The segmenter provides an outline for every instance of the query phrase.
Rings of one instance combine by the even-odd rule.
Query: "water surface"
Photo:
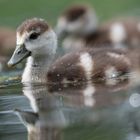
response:
[[[48,86],[44,85],[23,85],[19,82],[18,78],[13,78],[10,81],[6,80],[1,84],[0,95],[0,140],[13,140],[17,139],[23,140],[27,139],[27,129],[23,124],[23,120],[19,119],[19,116],[13,111],[16,109],[20,109],[24,117],[24,111],[30,111],[36,113],[38,117],[37,117],[36,121],[39,126],[34,126],[38,130],[39,128],[40,132],[39,137],[43,140],[68,140],[72,139],[74,140],[78,139],[83,140],[124,140],[138,140],[140,133],[140,86],[129,87],[127,83],[123,84],[119,84],[110,86],[99,84],[94,84],[92,85],[87,83],[75,85],[56,85],[58,84]],[[34,118],[29,116],[30,120]]]

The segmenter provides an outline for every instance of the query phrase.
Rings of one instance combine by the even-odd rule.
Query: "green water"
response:
[[[140,101],[139,96],[134,96],[140,94],[140,87],[138,86],[132,89],[127,90],[123,90],[120,92],[110,92],[105,88],[101,91],[96,93],[92,98],[86,98],[80,93],[84,91],[84,88],[79,88],[62,89],[61,91],[57,91],[49,92],[47,87],[37,87],[36,91],[36,87],[23,91],[23,86],[20,82],[20,76],[22,72],[12,71],[0,73],[0,140],[27,140],[27,130],[17,115],[12,111],[16,108],[23,110],[32,110],[31,103],[27,95],[33,93],[34,95],[39,94],[39,101],[42,101],[38,104],[39,108],[39,115],[46,118],[45,125],[50,131],[45,132],[51,136],[47,139],[50,140],[60,139],[67,140],[135,140],[139,140],[138,137],[140,134],[140,108],[139,103]],[[0,0],[0,25],[7,26],[11,26],[15,28],[25,19],[32,17],[41,17],[46,19],[50,24],[55,25],[58,16],[60,15],[64,8],[68,7],[70,4],[81,3],[86,3],[88,2],[95,7],[98,16],[100,21],[101,21],[117,16],[140,16],[140,0],[85,0],[87,1],[81,0],[53,0],[49,1],[45,0],[23,0]],[[52,127],[58,130],[60,134],[59,134],[57,138],[53,138],[53,132]],[[90,100],[91,104],[86,104],[87,100]],[[131,99],[135,103],[131,105]],[[42,122],[42,118],[40,118],[40,122]],[[39,106],[42,104],[43,108]],[[34,98],[38,101],[38,99]]]

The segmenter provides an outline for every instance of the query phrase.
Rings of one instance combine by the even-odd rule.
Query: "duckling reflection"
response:
[[[18,114],[20,118],[23,122],[26,127],[27,125],[28,135],[28,140],[59,140],[61,137],[61,131],[60,131],[58,127],[58,129],[54,127],[48,128],[50,127],[45,126],[45,124],[42,124],[45,122],[40,122],[39,115],[36,113],[24,111],[22,111],[18,109],[15,110],[17,114]]]
[[[94,85],[89,83],[76,87],[75,84],[72,88],[72,85],[68,86],[61,86],[61,91],[56,85],[53,91],[53,85],[46,87],[42,85],[35,85],[25,86],[23,90],[24,94],[29,100],[34,111],[34,112],[25,111],[17,110],[16,111],[22,120],[28,131],[28,140],[54,140],[67,139],[64,134],[68,131],[75,133],[81,131],[86,133],[95,134],[90,136],[94,138],[100,134],[104,136],[109,135],[111,139],[113,134],[120,133],[125,133],[126,129],[130,129],[129,121],[126,116],[129,114],[125,112],[131,112],[130,109],[125,110],[125,103],[127,102],[128,98],[127,92],[128,88],[128,82],[125,81],[122,87],[120,83],[120,85],[104,86],[106,85],[99,86],[98,84]],[[115,140],[124,140],[128,138],[121,138]],[[109,125],[113,125],[113,128]],[[106,127],[106,130],[102,129]],[[75,132],[72,131],[74,128]],[[70,137],[74,134],[70,134],[72,135],[68,137]],[[90,133],[89,129],[90,127]],[[74,138],[77,139],[77,137]]]
[[[98,83],[93,84],[89,83],[83,84],[73,85],[48,85],[47,87],[43,85],[28,85],[24,86],[23,91],[24,95],[28,98],[32,108],[33,108],[33,112],[19,110],[17,109],[16,111],[22,120],[28,131],[28,140],[59,140],[71,138],[76,139],[83,136],[86,140],[88,135],[90,135],[92,140],[100,135],[100,140],[105,137],[109,140],[113,137],[114,133],[120,136],[115,138],[115,140],[133,140],[140,135],[139,122],[138,118],[139,114],[138,107],[137,109],[131,106],[129,102],[131,97],[132,100],[133,92],[129,88],[129,80],[123,80],[125,81],[120,81],[115,85],[109,85]],[[135,93],[139,91],[138,89]],[[77,138],[77,133],[79,134]]]
[[[32,85],[25,85],[23,89],[23,92],[25,96],[29,99],[32,109],[36,112],[43,109],[44,110],[46,110],[46,108],[53,107],[61,107],[62,103],[65,106],[70,106],[79,107],[83,106],[84,107],[95,107],[95,103],[96,101],[96,106],[100,106],[101,104],[105,105],[105,104],[110,106],[110,103],[113,101],[111,96],[112,92],[115,93],[115,92],[124,91],[128,89],[131,85],[129,79],[124,79],[121,77],[115,80],[117,81],[116,84],[110,84],[110,85],[105,82],[101,82],[103,83],[97,81],[97,83],[91,83],[90,81],[86,83],[73,83],[58,84],[42,85],[36,85],[38,84]],[[106,99],[108,100],[106,101],[105,101]],[[109,98],[110,101],[108,101]],[[102,100],[101,101],[101,102],[98,101]]]
[[[131,97],[132,94],[128,95],[128,91],[130,87],[129,80],[119,81],[116,85],[108,85],[101,83],[96,83],[92,84],[90,83],[74,85],[48,85],[47,87],[43,85],[25,85],[23,89],[24,95],[28,98],[32,108],[34,112],[24,111],[17,109],[16,111],[27,128],[28,132],[28,140],[58,140],[67,139],[67,135],[68,131],[72,132],[71,135],[68,135],[69,138],[73,136],[77,132],[81,131],[81,136],[87,139],[87,135],[83,136],[83,131],[88,135],[92,133],[91,138],[97,137],[100,133],[102,138],[108,134],[108,139],[111,140],[113,135],[116,134],[120,136],[119,138],[116,138],[116,140],[128,140],[134,140],[134,137],[131,139],[129,135],[130,134],[138,133],[139,135],[139,130],[134,128],[139,128],[139,126],[135,118],[137,115],[131,106],[126,105],[130,101],[129,96]],[[128,131],[133,130],[132,133]],[[74,139],[78,139],[76,136]],[[127,134],[125,133],[127,129]]]

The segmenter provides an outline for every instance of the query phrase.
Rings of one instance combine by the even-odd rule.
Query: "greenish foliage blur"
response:
[[[132,15],[139,16],[140,14],[140,0],[0,0],[0,26],[9,26],[16,27],[24,20],[28,18],[35,17],[41,17],[46,19],[50,24],[55,25],[57,18],[61,13],[61,12],[69,6],[74,4],[83,3],[87,3],[93,6],[95,9],[100,21],[113,17],[118,16],[134,16]]]

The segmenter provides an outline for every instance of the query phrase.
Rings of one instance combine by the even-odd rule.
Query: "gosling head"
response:
[[[95,11],[89,6],[87,5],[75,5],[65,10],[62,14],[58,20],[56,27],[56,34],[57,32],[58,36],[61,36],[66,33],[69,34],[87,34],[92,31],[96,30],[97,26],[97,20]]]
[[[25,21],[17,28],[17,33],[16,48],[11,58],[8,63],[9,66],[13,66],[17,64],[29,56],[33,56],[34,57],[44,55],[51,55],[55,53],[57,45],[57,38],[54,32],[44,19],[37,18],[33,18]]]

